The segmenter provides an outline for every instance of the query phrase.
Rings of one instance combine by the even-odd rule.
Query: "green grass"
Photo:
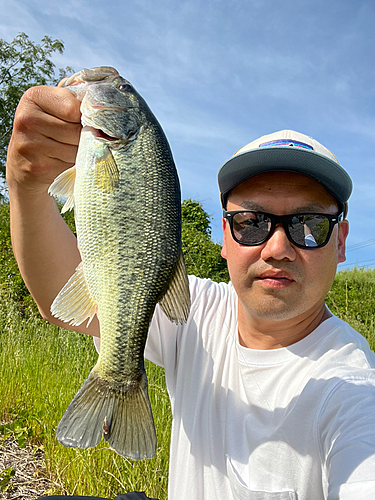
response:
[[[334,283],[327,297],[326,303],[332,312],[339,317],[347,322],[367,339],[372,350],[375,351],[375,323],[374,319],[375,307],[375,269],[357,268],[349,270],[341,271],[337,273]]]
[[[11,301],[2,304],[0,311],[0,419],[14,419],[13,432],[22,447],[26,440],[44,448],[48,470],[56,484],[56,493],[99,496],[113,498],[119,494],[131,491],[145,491],[149,497],[167,499],[167,489],[171,416],[169,400],[165,386],[163,369],[148,363],[149,389],[158,438],[158,447],[156,455],[152,460],[133,462],[116,454],[102,441],[97,447],[87,450],[66,448],[58,443],[55,434],[61,416],[96,361],[97,355],[91,337],[62,329],[46,323],[36,315],[24,316]],[[8,425],[5,431],[12,431]]]

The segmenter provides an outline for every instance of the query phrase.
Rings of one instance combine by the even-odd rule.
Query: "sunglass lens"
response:
[[[271,226],[271,222],[269,218],[263,214],[245,212],[235,214],[233,218],[233,232],[236,240],[240,243],[247,245],[256,245],[261,243],[267,239]]]
[[[314,247],[323,245],[326,241],[329,233],[330,225],[329,220],[324,215],[314,214],[309,215],[304,215],[294,216],[290,219],[288,227],[291,239],[298,245],[304,247]]]

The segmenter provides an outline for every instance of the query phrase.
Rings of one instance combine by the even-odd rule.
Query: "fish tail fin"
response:
[[[102,436],[118,454],[136,460],[154,457],[156,450],[156,436],[153,417],[147,389],[147,377],[144,371],[139,382],[133,382],[117,391],[113,388],[109,382],[103,379],[93,370],[66,410],[57,428],[57,438],[61,444],[71,447],[88,448],[96,446],[100,441]]]

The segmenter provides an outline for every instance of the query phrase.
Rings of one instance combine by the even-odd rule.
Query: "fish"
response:
[[[65,446],[87,448],[96,446],[103,437],[118,454],[136,460],[152,458],[156,451],[156,435],[144,363],[144,350],[150,322],[157,303],[170,320],[178,324],[186,321],[190,310],[189,285],[182,252],[181,231],[181,198],[179,181],[171,150],[162,128],[145,101],[130,82],[125,79],[111,66],[80,70],[59,85],[69,90],[81,101],[82,129],[75,165],[58,176],[49,187],[49,194],[67,198],[61,212],[74,208],[78,247],[82,261],[50,306],[53,316],[76,327],[87,320],[87,327],[96,314],[100,323],[101,346],[97,362],[65,412],[57,428],[57,440]]]

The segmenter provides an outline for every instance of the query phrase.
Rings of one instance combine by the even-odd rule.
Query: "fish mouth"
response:
[[[108,141],[117,141],[121,140],[117,137],[114,137],[109,135],[103,131],[103,130],[92,127],[87,127],[94,136],[95,137],[100,139],[104,139]]]

